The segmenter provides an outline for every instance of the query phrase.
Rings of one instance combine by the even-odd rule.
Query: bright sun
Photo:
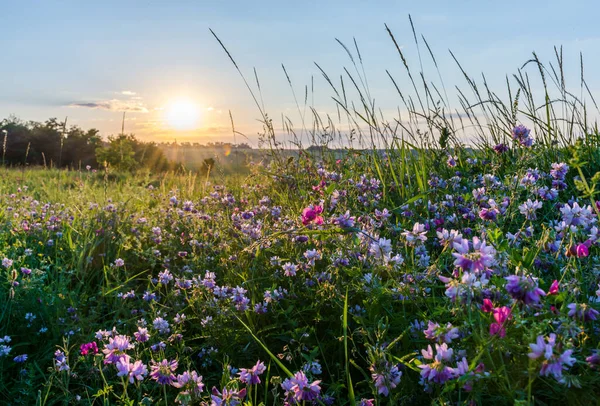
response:
[[[200,120],[200,107],[192,101],[188,99],[180,99],[170,102],[165,109],[165,118],[168,125],[172,128],[178,130],[192,130],[197,128]]]

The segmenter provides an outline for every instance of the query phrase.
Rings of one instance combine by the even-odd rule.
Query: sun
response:
[[[176,130],[192,130],[197,128],[200,120],[200,107],[193,101],[189,99],[178,99],[168,103],[168,104],[165,108],[165,120],[169,127]]]

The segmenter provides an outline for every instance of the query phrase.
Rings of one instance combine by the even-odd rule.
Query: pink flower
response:
[[[493,310],[493,305],[491,301],[491,300],[486,298],[486,299],[483,300],[483,304],[481,308],[482,311],[487,313],[488,312],[492,312]]]
[[[506,331],[504,327],[505,322],[511,318],[511,308],[504,306],[497,308],[493,309],[493,316],[496,322],[490,325],[490,335],[498,335],[500,338],[504,338],[506,334]]]
[[[589,256],[589,250],[586,244],[585,243],[581,243],[577,245],[575,250],[576,252],[576,256],[579,257],[585,257]]]
[[[307,225],[312,222],[318,225],[323,224],[323,217],[319,215],[323,212],[322,206],[317,205],[315,206],[310,206],[304,209],[302,213],[302,221],[303,225]]]
[[[552,283],[548,292],[548,295],[554,295],[558,294],[559,288],[559,284],[557,280],[554,280]]]

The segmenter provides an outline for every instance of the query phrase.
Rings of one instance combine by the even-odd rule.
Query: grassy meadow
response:
[[[385,120],[371,100],[358,49],[347,48],[351,65],[340,85],[328,78],[339,117],[303,116],[303,135],[289,126],[287,138],[297,151],[285,150],[260,102],[256,106],[264,127],[261,152],[234,163],[244,170],[230,169],[218,159],[210,171],[117,171],[110,167],[70,170],[23,167],[0,168],[0,403],[10,405],[274,405],[353,405],[596,404],[600,391],[600,260],[597,193],[600,180],[600,137],[593,118],[599,112],[582,76],[579,89],[568,91],[564,81],[560,49],[556,61],[546,67],[535,56],[507,81],[506,95],[500,96],[465,72],[466,87],[458,90],[460,110],[451,107],[443,84],[409,68],[401,48],[397,47],[409,89],[397,88],[404,116]],[[434,68],[438,66],[426,42],[415,35],[416,45]],[[307,149],[302,136],[323,149]],[[349,88],[359,95],[355,104],[349,100]],[[254,86],[247,85],[257,101],[261,99]],[[399,82],[390,72],[391,87]]]

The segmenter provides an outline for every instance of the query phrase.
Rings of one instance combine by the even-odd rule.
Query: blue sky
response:
[[[246,75],[251,79],[253,67],[257,69],[267,110],[274,119],[286,113],[297,123],[294,100],[280,65],[285,64],[299,97],[303,99],[304,87],[315,77],[315,110],[326,113],[336,111],[331,92],[313,62],[319,63],[332,78],[337,78],[350,63],[344,51],[336,42],[336,37],[350,45],[354,36],[361,49],[373,97],[384,111],[392,114],[400,101],[384,70],[391,70],[403,89],[409,86],[400,60],[384,28],[384,22],[393,30],[413,69],[418,70],[418,60],[408,21],[410,13],[419,33],[424,34],[436,54],[448,90],[457,85],[464,87],[464,81],[448,53],[450,48],[472,76],[484,72],[494,89],[502,92],[505,75],[516,71],[536,50],[543,62],[552,59],[554,45],[563,45],[568,79],[578,90],[579,52],[583,52],[588,74],[588,84],[599,100],[600,81],[593,75],[600,60],[600,35],[596,31],[599,6],[595,1],[545,2],[432,1],[424,2],[361,1],[122,1],[49,1],[44,2],[22,1],[2,1],[3,20],[0,47],[3,56],[0,65],[0,118],[13,114],[25,120],[43,120],[50,117],[69,118],[69,123],[100,129],[103,135],[118,133],[123,109],[128,111],[126,129],[148,141],[232,141],[228,111],[232,112],[237,127],[254,141],[261,126],[256,120],[259,114],[235,69],[209,31],[209,26],[220,36]],[[200,110],[200,117],[190,126],[179,128],[164,114],[174,105],[181,106],[181,101]],[[431,63],[424,57],[425,71],[433,80],[437,75]]]

